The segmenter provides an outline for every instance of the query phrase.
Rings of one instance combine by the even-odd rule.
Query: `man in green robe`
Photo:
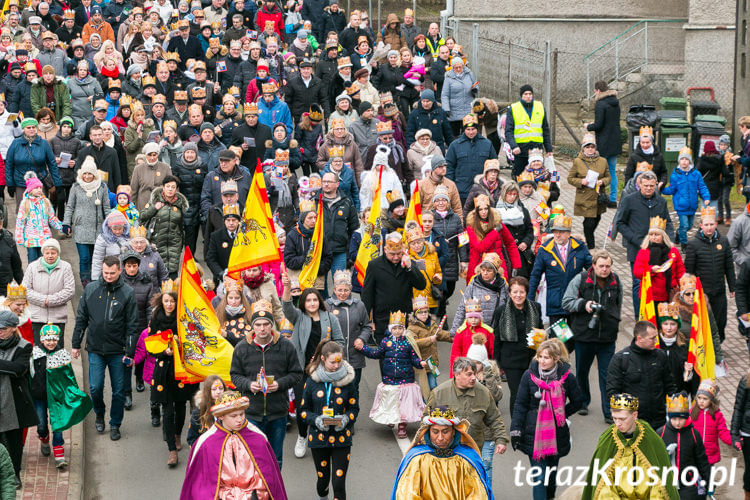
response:
[[[679,495],[674,483],[675,479],[674,472],[669,472],[670,460],[663,442],[647,422],[638,419],[638,399],[631,394],[614,394],[609,400],[614,423],[601,435],[590,464],[582,500],[617,500],[622,499],[637,500],[679,500]]]

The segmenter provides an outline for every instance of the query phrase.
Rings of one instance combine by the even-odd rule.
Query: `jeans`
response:
[[[345,251],[341,253],[334,253],[331,267],[330,272],[332,278],[336,271],[346,269],[347,259],[347,255]],[[328,279],[326,278],[324,286],[323,294],[324,298],[329,298],[328,283]]]
[[[48,417],[48,408],[47,403],[48,402],[34,399],[34,404],[39,422],[37,426],[37,433],[40,438],[46,438],[49,436]],[[62,432],[52,432],[52,446],[62,446],[64,443]]]
[[[616,171],[617,159],[617,155],[616,155],[606,157],[609,169],[611,179],[610,184],[610,201],[615,202],[617,201],[618,180]]]
[[[28,247],[27,250],[28,263],[30,263],[37,260],[41,257],[41,247]]]
[[[692,228],[694,221],[695,215],[678,215],[679,224],[678,233],[678,243],[687,244],[688,240],[687,233]]]
[[[94,248],[94,244],[84,244],[76,243],[77,250],[79,255],[79,268],[80,278],[82,282],[85,280],[90,281],[91,277],[92,257]]]
[[[249,421],[255,425],[263,432],[264,432],[274,452],[280,469],[282,468],[283,448],[283,444],[286,432],[286,415],[284,417],[272,420],[268,420],[267,416],[260,420],[249,419]]]
[[[597,361],[599,380],[599,385],[601,396],[601,406],[604,417],[608,419],[611,415],[609,403],[606,394],[607,394],[606,387],[608,367],[615,351],[615,342],[603,343],[580,341],[580,340],[575,343],[576,376],[580,387],[584,396],[584,407],[587,407],[591,401],[591,397],[589,379],[589,371],[596,356]]]
[[[559,456],[546,457],[535,461],[530,455],[529,457],[531,466],[541,467],[540,475],[533,476],[532,483],[537,483],[532,488],[532,496],[533,500],[547,500],[555,497],[556,485],[556,473],[559,460]],[[545,479],[547,475],[547,469],[555,468],[549,473],[549,479],[545,486]]]
[[[437,387],[437,379],[435,375],[430,372],[426,374],[429,387],[430,391],[431,390]]]
[[[493,462],[495,445],[495,441],[484,441],[481,450],[481,456],[482,462],[486,471],[488,479],[488,483],[491,488],[492,484],[492,478]]]
[[[122,361],[123,354],[116,354],[103,356],[89,351],[88,355],[89,367],[89,382],[94,411],[97,417],[103,417],[106,409],[103,397],[105,370],[108,368],[112,387],[112,399],[110,413],[110,427],[120,427],[124,414],[124,404],[125,400],[124,381],[125,366]]]
[[[640,281],[642,280],[636,278],[632,273],[634,266],[634,262],[631,262],[630,265],[631,269],[632,285],[632,291],[634,314],[636,318],[638,315],[640,304]]]
[[[731,219],[731,213],[730,196],[732,189],[733,185],[723,185],[720,196],[718,202],[718,218],[723,219],[726,213],[726,219]]]

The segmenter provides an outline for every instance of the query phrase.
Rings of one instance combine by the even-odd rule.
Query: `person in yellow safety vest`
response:
[[[443,37],[439,34],[439,27],[438,23],[431,23],[428,28],[426,35],[426,40],[427,46],[431,52],[433,59],[438,59],[438,51],[439,47],[445,44]]]
[[[506,117],[505,138],[511,149],[514,156],[513,177],[517,177],[528,164],[528,153],[530,149],[543,146],[548,155],[552,155],[552,147],[549,126],[543,104],[539,101],[533,101],[533,90],[530,84],[526,84],[521,87],[520,92],[521,97],[520,101],[513,103],[508,109]]]

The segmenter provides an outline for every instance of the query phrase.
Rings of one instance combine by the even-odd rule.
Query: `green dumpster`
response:
[[[662,110],[686,110],[687,100],[686,98],[678,97],[663,97],[659,100]]]
[[[711,123],[716,123],[722,126],[725,126],[727,121],[725,117],[718,115],[714,115],[702,114],[700,115],[696,115],[694,120],[697,124],[697,122]]]
[[[676,167],[680,150],[690,144],[689,138],[692,128],[687,120],[674,118],[667,118],[662,120],[661,125],[661,132],[659,138],[659,145],[663,153],[665,163],[670,172]]]

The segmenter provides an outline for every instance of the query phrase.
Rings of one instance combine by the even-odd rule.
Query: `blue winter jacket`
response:
[[[445,157],[447,164],[447,178],[455,182],[463,204],[466,199],[474,183],[474,176],[484,174],[484,164],[487,159],[497,159],[497,154],[491,142],[480,134],[476,135],[474,139],[469,139],[465,134],[461,134],[458,138],[451,143]]]
[[[396,338],[388,332],[387,334],[376,349],[366,345],[363,347],[362,352],[366,357],[373,359],[383,359],[382,372],[382,382],[388,385],[400,385],[415,382],[415,368],[421,369],[420,359],[409,342],[404,335]]]
[[[262,98],[258,100],[259,122],[273,129],[273,125],[280,122],[285,124],[287,129],[287,135],[291,137],[293,130],[293,124],[290,111],[286,103],[282,101],[276,96],[273,101],[269,104]]]
[[[344,194],[352,200],[357,212],[360,212],[360,208],[359,191],[354,178],[354,173],[350,165],[345,163],[339,175],[339,191]],[[332,171],[329,161],[325,166],[321,176],[326,173]]]
[[[30,144],[23,135],[13,140],[9,147],[5,159],[5,168],[6,186],[11,187],[25,187],[24,174],[29,171],[34,171],[40,180],[51,174],[54,186],[62,186],[62,182],[52,149],[48,142],[37,135]]]
[[[673,206],[678,215],[694,215],[698,207],[698,195],[705,201],[710,199],[710,194],[701,174],[692,165],[689,171],[685,171],[680,168],[675,168],[670,177],[669,185],[662,190],[662,194],[669,195],[673,195]]]

